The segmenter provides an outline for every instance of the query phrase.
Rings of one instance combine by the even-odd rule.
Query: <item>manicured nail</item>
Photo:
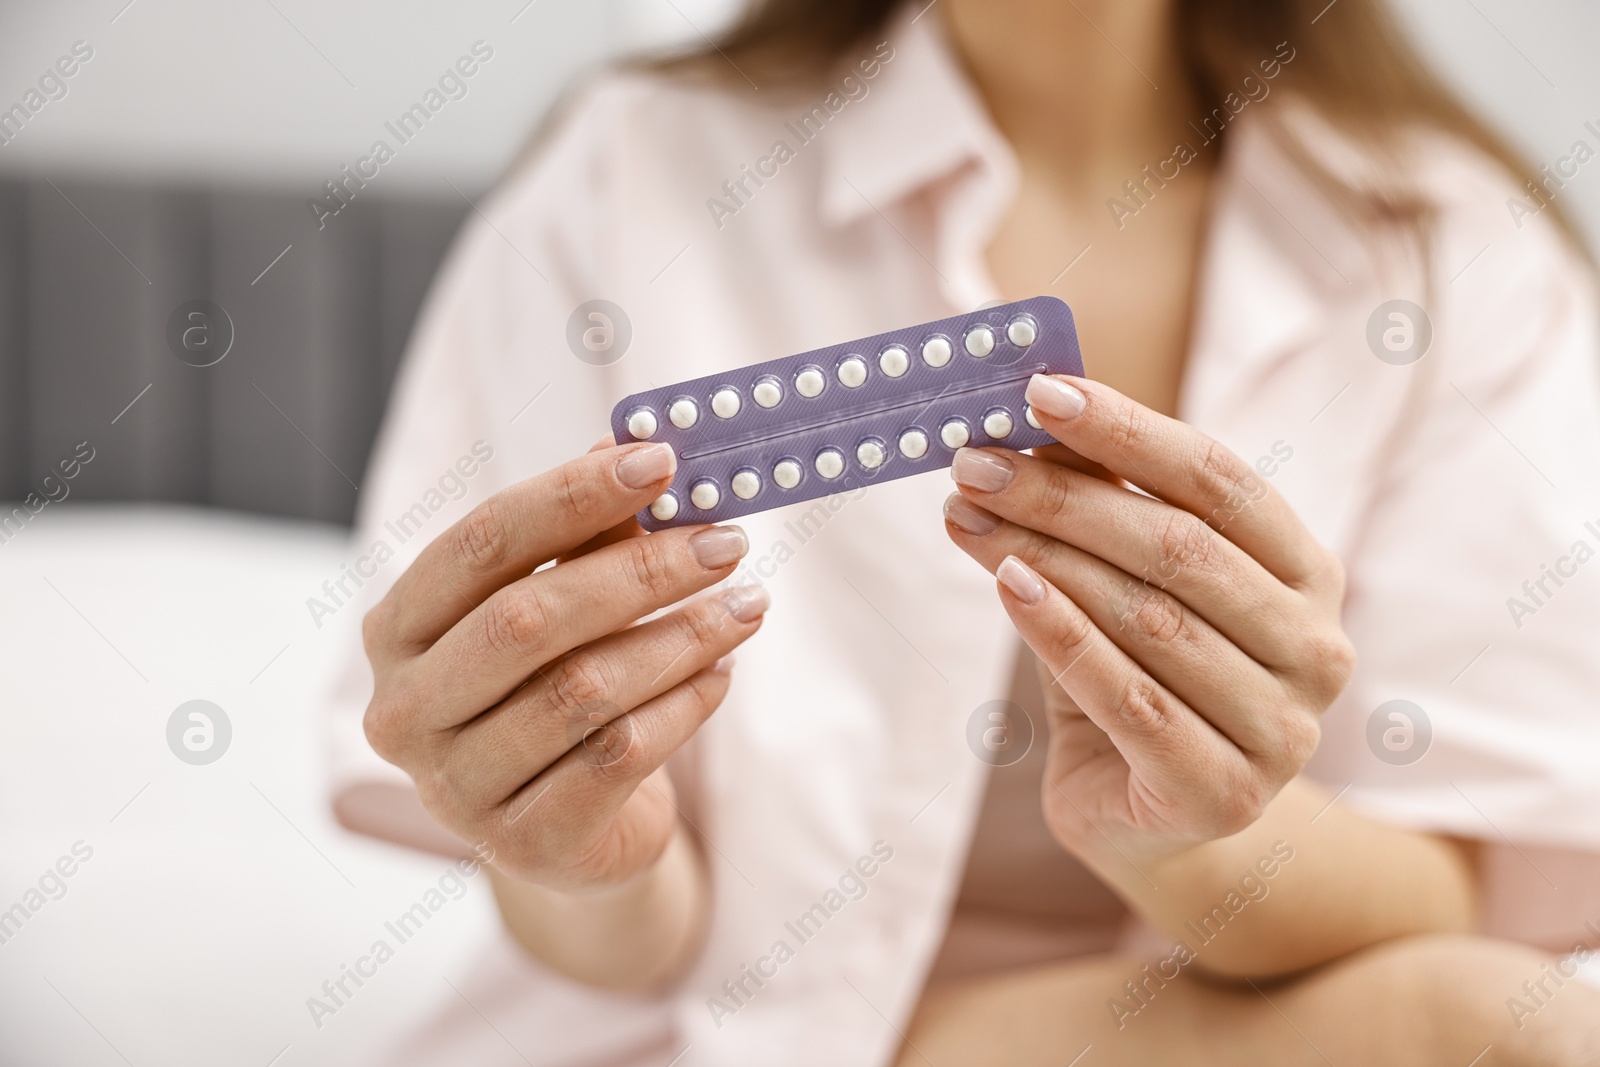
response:
[[[748,540],[742,528],[735,526],[716,526],[691,535],[688,543],[697,562],[706,569],[718,569],[733,563],[742,558],[748,551]]]
[[[1031,569],[1015,556],[1007,556],[997,568],[996,576],[1004,587],[1025,604],[1036,605],[1043,601],[1046,595],[1046,587],[1042,579]]]
[[[957,493],[947,498],[944,507],[944,517],[946,521],[969,534],[983,536],[991,533],[1001,525],[999,519],[989,512],[971,503]]]
[[[993,453],[964,447],[957,450],[951,468],[952,477],[959,485],[985,492],[997,492],[1009,485],[1014,476],[1014,468],[1011,462],[1003,456]]]
[[[719,674],[726,675],[730,674],[736,661],[734,654],[730,653],[717,660],[710,668],[712,672]]]
[[[1030,379],[1025,392],[1026,399],[1035,409],[1059,420],[1070,420],[1079,415],[1086,407],[1086,400],[1082,392],[1070,385],[1055,378],[1036,373]]]
[[[752,622],[763,614],[769,608],[771,600],[770,595],[762,585],[748,585],[730,588],[723,595],[724,604],[732,617],[741,622]]]
[[[676,458],[671,446],[664,443],[656,443],[632,450],[622,457],[616,468],[618,478],[630,488],[643,489],[671,476],[676,469]]]

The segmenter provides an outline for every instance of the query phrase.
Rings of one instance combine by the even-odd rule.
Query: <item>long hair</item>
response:
[[[1430,69],[1399,29],[1383,0],[1174,0],[1175,33],[1183,65],[1199,100],[1219,101],[1283,40],[1294,45],[1296,60],[1283,68],[1283,85],[1341,133],[1380,155],[1398,156],[1405,132],[1420,129],[1446,134],[1477,149],[1504,169],[1532,208],[1549,215],[1581,255],[1594,262],[1582,236],[1537,172],[1508,143],[1469,111]],[[777,83],[797,83],[827,71],[848,51],[882,29],[903,0],[758,0],[725,35],[705,50],[665,61],[659,66],[685,71],[695,68],[743,87],[745,69]],[[1351,212],[1427,228],[1428,205],[1420,199],[1356,189],[1321,165],[1306,147],[1287,137],[1284,145],[1293,159]]]

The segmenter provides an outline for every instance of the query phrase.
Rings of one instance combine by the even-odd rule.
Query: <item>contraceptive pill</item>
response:
[[[933,336],[924,341],[920,349],[923,360],[929,367],[939,368],[948,364],[953,355],[953,349],[948,338],[941,336]]]
[[[858,356],[851,356],[840,362],[837,373],[840,383],[849,388],[856,388],[863,384],[867,377],[867,369],[865,361]]]
[[[682,398],[672,402],[668,409],[668,415],[672,425],[680,429],[688,429],[693,427],[698,420],[698,407],[693,400]]]
[[[647,440],[654,435],[658,427],[658,421],[654,412],[648,409],[641,409],[632,413],[628,418],[627,426],[630,434],[638,440]]]
[[[761,476],[753,470],[746,468],[736,472],[731,480],[731,487],[736,497],[742,500],[748,500],[752,498],[761,490]]]
[[[704,511],[715,508],[720,501],[720,491],[715,482],[708,479],[694,483],[690,496],[691,502],[695,508]]]
[[[742,406],[739,393],[731,388],[724,388],[716,391],[711,398],[711,404],[714,414],[723,419],[729,419],[736,415]]]
[[[879,368],[887,377],[896,378],[905,374],[909,368],[910,363],[909,356],[905,348],[899,345],[892,345],[885,348],[879,355]]]
[[[1023,396],[1028,379],[1035,373],[1083,375],[1083,367],[1072,312],[1059,298],[1037,297],[883,333],[634,394],[612,409],[612,428],[618,442],[653,440],[671,445],[679,461],[672,485],[637,517],[648,531],[691,523],[717,522],[947,467],[959,447],[997,445],[1021,450],[1052,442]]]
[[[679,507],[676,496],[669,491],[657,498],[648,509],[651,516],[655,519],[664,524],[674,519],[678,513]]]
[[[763,408],[769,409],[774,407],[782,400],[783,394],[782,384],[776,379],[769,377],[758,381],[752,389],[752,396],[756,403]]]

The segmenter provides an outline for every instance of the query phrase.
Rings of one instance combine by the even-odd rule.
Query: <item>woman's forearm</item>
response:
[[[1381,824],[1332,803],[1330,793],[1299,777],[1283,789],[1249,829],[1155,861],[1120,855],[1107,846],[1102,854],[1086,858],[1150,924],[1187,947],[1195,967],[1233,977],[1268,977],[1302,970],[1376,943],[1408,934],[1468,931],[1475,925],[1477,903],[1474,867],[1466,849],[1448,839]]]
[[[570,978],[596,988],[619,991],[654,989],[671,981],[685,969],[701,946],[709,910],[709,889],[703,859],[680,825],[660,860],[625,885],[584,893],[563,892],[511,879],[490,867],[491,878],[504,923],[516,939],[541,962]]]

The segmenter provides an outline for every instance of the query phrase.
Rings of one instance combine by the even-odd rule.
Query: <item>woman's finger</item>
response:
[[[378,639],[369,641],[369,651],[382,659],[426,648],[497,590],[626,520],[656,497],[668,483],[676,467],[676,457],[666,444],[637,444],[593,452],[495,494],[429,544],[401,577],[368,619]]]
[[[992,532],[974,536],[963,524],[981,528],[976,517],[962,510],[973,506],[958,495],[948,501],[953,540],[993,573],[1007,558],[1018,558],[1062,593],[1137,666],[1211,725],[1254,762],[1274,766],[1308,758],[1319,736],[1314,716],[1298,709],[1277,678],[1174,597],[1135,579],[1100,558],[1027,528],[996,519]]]
[[[587,554],[606,545],[637,536],[643,536],[646,532],[639,524],[635,515],[631,515],[616,525],[608,528],[582,544],[560,555],[557,561],[563,561]],[[614,437],[609,432],[588,449],[590,453],[615,447]]]
[[[609,545],[585,556],[520,579],[495,592],[419,656],[399,666],[396,672],[398,693],[433,694],[429,706],[418,708],[412,722],[424,729],[446,729],[460,725],[493,706],[555,658],[628,625],[643,616],[677,602],[729,576],[748,549],[747,537],[738,526],[677,528]]]
[[[1289,506],[1254,469],[1215,440],[1181,422],[1150,410],[1102,384],[1075,377],[1036,375],[1029,382],[1026,395],[1044,429],[1075,452],[1102,465],[1142,490],[1192,513],[1234,543],[1282,581],[1298,590],[1310,587],[1329,576],[1332,556],[1320,547]]]
[[[1089,475],[1114,485],[1124,485],[1122,480],[1102,465],[1086,459],[1059,442],[1032,448],[1029,454],[1052,463]]]
[[[588,885],[629,864],[617,851],[628,843],[608,833],[617,814],[646,777],[662,765],[710,717],[726,695],[732,663],[725,662],[698,672],[668,691],[597,730],[500,805],[490,838],[498,852],[535,857],[540,865],[561,864],[584,868],[578,882]]]
[[[1190,512],[1073,470],[1003,449],[962,449],[957,452],[951,471],[963,497],[991,513],[1098,556],[1143,585],[1169,593],[1202,617],[1251,657],[1271,667],[1288,667],[1304,644],[1299,635],[1308,625],[1306,604],[1251,557]]]
[[[487,713],[465,725],[451,741],[439,773],[468,807],[484,810],[501,802],[569,750],[623,714],[663,694],[730,653],[759,630],[770,599],[762,586],[732,587],[694,601],[663,616],[603,637],[544,667],[535,677]]]
[[[1246,788],[1255,778],[1247,760],[1225,737],[1145,672],[1111,641],[1076,603],[1015,557],[1006,557],[996,569],[1002,603],[1025,642],[1045,664],[1053,680],[1094,724],[1108,735],[1129,766],[1133,779],[1129,786],[1130,822],[1147,827],[1180,810],[1201,819],[1214,809],[1213,801],[1233,790]]]

